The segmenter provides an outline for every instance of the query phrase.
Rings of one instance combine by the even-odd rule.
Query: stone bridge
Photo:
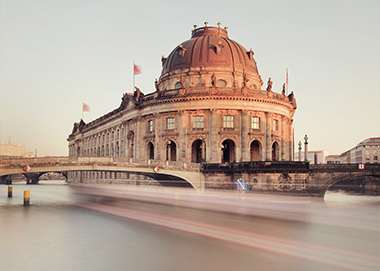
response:
[[[68,171],[92,171],[125,172],[135,173],[151,177],[163,185],[192,187],[196,189],[237,189],[237,179],[243,179],[251,191],[296,193],[322,197],[330,187],[338,183],[346,181],[358,181],[367,188],[380,194],[380,164],[327,164],[313,165],[303,162],[249,162],[218,164],[207,163],[203,164],[152,160],[140,160],[133,158],[111,157],[47,157],[43,158],[5,159],[0,159],[0,183],[7,183],[11,174],[23,174],[35,184],[40,176],[48,172],[59,172],[67,176]]]
[[[373,191],[377,194],[380,194],[380,164],[319,164],[315,165],[304,162],[273,162],[244,162],[232,164],[204,164],[201,170],[205,177],[205,188],[215,188],[236,189],[237,185],[237,179],[243,179],[249,186],[251,191],[274,192],[285,192],[323,197],[326,191],[334,185],[342,182],[349,181],[362,185],[364,189]]]
[[[204,189],[204,180],[203,175],[200,171],[200,164],[175,162],[171,161],[141,160],[132,158],[110,157],[70,157],[55,157],[33,158],[5,159],[0,159],[0,178],[1,183],[9,183],[10,175],[18,174],[22,174],[33,183],[38,183],[38,178],[44,174],[50,172],[57,172],[62,173],[67,179],[67,172],[72,171],[94,171],[123,172],[136,173],[151,177],[164,185],[169,186],[173,185],[177,186],[192,187],[196,189]]]

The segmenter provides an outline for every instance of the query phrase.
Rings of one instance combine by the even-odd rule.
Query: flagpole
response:
[[[133,61],[133,87],[132,92],[134,92],[135,88],[135,61]]]
[[[83,101],[82,104],[82,121],[84,117],[84,111],[83,106],[84,108]]]
[[[288,67],[286,70],[286,95],[288,95]]]

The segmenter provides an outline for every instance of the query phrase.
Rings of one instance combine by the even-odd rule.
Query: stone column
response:
[[[308,161],[308,140],[307,142],[308,138],[306,134],[304,138],[305,142],[304,144],[305,146],[305,151],[304,149],[305,153],[305,161]]]
[[[177,155],[178,153],[177,161],[186,162],[186,140],[187,128],[188,124],[185,111],[183,110],[179,110],[177,114],[178,118],[178,146]]]
[[[266,143],[265,141],[266,149],[266,156],[265,160],[267,161],[271,161],[272,159],[272,153],[271,138],[272,114],[268,112],[265,112],[266,118],[265,125],[266,133],[265,131],[266,138],[265,136]]]
[[[293,120],[289,119],[288,125],[289,131],[289,161],[293,161],[294,159],[294,132],[292,128],[292,126]]]
[[[206,154],[207,160],[211,163],[220,163],[221,161],[220,149],[221,149],[219,140],[218,139],[218,115],[216,110],[212,109],[211,108],[209,116],[210,118],[209,124],[210,122],[209,133],[209,139],[207,151],[207,156]]]
[[[242,110],[240,115],[241,121],[240,133],[241,151],[241,160],[239,161],[250,161],[250,153],[248,133],[249,133],[250,125],[249,115],[248,115],[246,110]]]
[[[286,121],[284,116],[281,116],[280,128],[281,134],[281,145],[280,149],[281,151],[280,158],[281,156],[280,161],[284,161],[286,160],[286,156],[285,147],[287,141],[286,138],[287,138],[286,131],[286,125],[285,123]]]
[[[158,113],[159,114],[155,114],[154,123],[154,131],[155,135],[154,142],[154,159],[157,160],[164,160],[162,157],[160,150],[162,150],[161,143],[162,145],[161,138],[162,133],[161,129],[162,125],[161,124],[162,115]]]
[[[142,159],[142,152],[145,151],[145,146],[143,146],[143,142],[142,123],[143,119],[140,114],[136,117],[136,123],[135,142],[135,148],[134,150],[135,154],[135,158],[140,159]]]

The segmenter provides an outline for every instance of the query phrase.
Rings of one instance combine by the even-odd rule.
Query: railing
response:
[[[262,96],[266,98],[272,98],[289,102],[289,98],[287,96],[273,92],[269,92],[265,90],[249,89],[248,93],[248,97],[251,96]],[[185,95],[193,95],[206,96],[211,94],[211,88],[202,86],[203,87],[189,87],[185,89]],[[237,87],[217,87],[217,92],[221,94],[242,94],[241,88]],[[168,98],[172,98],[179,94],[180,89],[169,89],[160,92],[160,96]]]
[[[153,166],[170,167],[182,169],[199,170],[201,167],[201,165],[196,163],[189,163],[174,161],[150,160],[139,159],[135,158],[119,157],[106,157],[70,156],[65,157],[50,157],[32,158],[0,159],[0,164],[5,166],[10,165],[28,165],[30,166],[34,165],[55,164],[88,163],[111,164],[126,164],[140,166]]]
[[[309,168],[315,171],[356,171],[361,170],[368,171],[368,170],[380,172],[380,164],[368,164],[370,163],[364,164],[359,164],[361,163],[357,164],[311,164]]]
[[[269,162],[261,161],[259,162],[243,162],[230,164],[228,163],[225,164],[221,163],[211,163],[203,164],[202,171],[205,172],[229,172],[233,171],[237,172],[241,172],[245,171],[250,172],[276,172],[287,171],[310,172],[360,172],[362,171],[380,174],[380,164],[364,164],[364,166],[358,166],[361,164],[319,164],[315,165],[304,162],[290,161],[271,161]]]

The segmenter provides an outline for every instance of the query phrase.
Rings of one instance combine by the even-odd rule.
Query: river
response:
[[[106,188],[98,188],[101,194],[82,193],[60,181],[44,181],[37,185],[13,184],[13,198],[7,198],[7,185],[0,185],[0,270],[166,270],[312,270],[380,270],[380,197],[354,196],[336,192],[327,193],[325,200],[320,199],[234,193],[212,193],[205,195],[194,194],[175,189],[169,191],[133,190],[123,187],[113,187],[114,191],[109,192]],[[23,207],[23,190],[30,190],[31,206]],[[117,200],[109,196],[115,191],[120,193]]]

